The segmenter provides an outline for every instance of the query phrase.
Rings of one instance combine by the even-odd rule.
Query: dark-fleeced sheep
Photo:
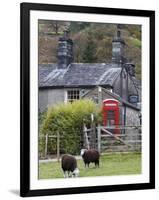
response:
[[[85,149],[82,149],[81,151],[81,155],[85,164],[85,167],[88,166],[88,168],[90,163],[94,163],[96,164],[94,165],[99,167],[99,161],[100,155],[98,151],[94,149],[89,150]]]
[[[79,175],[79,170],[77,166],[77,161],[75,157],[71,155],[67,154],[62,156],[61,165],[64,175],[65,178],[70,177],[78,177]]]

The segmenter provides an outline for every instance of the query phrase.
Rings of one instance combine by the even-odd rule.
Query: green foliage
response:
[[[112,49],[111,48],[107,48],[107,47],[112,45],[112,39],[108,38],[104,38],[100,41],[98,41],[97,49],[96,51],[97,63],[102,62],[111,62]]]
[[[96,105],[93,101],[89,100],[77,100],[79,101],[75,101],[72,103],[64,104],[60,104],[53,107],[48,110],[45,118],[44,119],[40,128],[40,135],[43,135],[42,136],[46,134],[51,135],[57,135],[58,131],[60,135],[60,150],[65,153],[68,153],[79,154],[80,148],[81,148],[80,143],[82,135],[83,125],[84,122],[88,127],[90,125],[91,121],[91,113],[93,113],[95,117],[95,119],[96,123],[99,118],[99,111]],[[48,151],[52,153],[56,152],[56,146],[57,144],[55,139],[53,138],[51,142],[49,142],[48,147]],[[44,149],[44,144],[40,144],[43,146],[39,149]]]
[[[42,112],[39,111],[38,114],[39,128],[41,126],[42,122],[46,117],[47,111],[46,110]]]
[[[130,36],[131,36],[138,39],[139,40],[141,40],[141,26],[139,25],[126,25],[125,24],[124,29],[128,31],[129,35]]]
[[[74,62],[81,63],[100,63],[104,62],[108,63],[111,62],[112,50],[112,40],[116,33],[116,24],[93,23],[83,22],[59,22],[47,20],[40,20],[39,23],[39,63],[57,63],[57,46],[59,35],[61,35],[63,31],[68,26],[70,30],[70,36],[74,42]],[[141,25],[124,25],[120,25],[121,33],[121,37],[125,40],[126,44],[125,49],[125,57],[132,61],[138,68],[136,73],[137,77],[141,77],[141,61]]]
[[[135,47],[140,48],[141,48],[141,41],[139,39],[135,38],[132,38],[132,36],[129,40],[129,44]]]
[[[39,133],[39,137],[40,135],[38,143],[39,147],[38,152],[39,150],[39,156],[43,157],[44,156],[44,152],[45,140],[43,140],[41,139],[42,135],[40,134]],[[39,131],[40,129],[43,121],[46,117],[46,113],[48,113],[46,111],[42,112],[39,111],[38,114],[38,123],[39,121],[38,125]]]
[[[77,33],[82,30],[89,27],[90,25],[90,23],[86,22],[85,23],[81,22],[71,22],[70,25],[70,27],[69,27],[71,31],[71,33]]]
[[[139,80],[141,80],[141,66],[140,65],[136,65],[136,69],[135,67],[136,73],[136,78]]]
[[[95,55],[96,51],[96,47],[92,34],[93,33],[89,31],[87,35],[87,37],[85,47],[82,53],[82,58],[84,63],[94,63],[96,61],[96,57]]]

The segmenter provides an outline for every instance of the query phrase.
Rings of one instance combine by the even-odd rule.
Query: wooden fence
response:
[[[39,144],[38,142],[39,148],[39,159],[45,159],[56,158],[59,162],[61,155],[59,154],[63,154],[68,153],[72,154],[71,151],[72,151],[71,147],[72,147],[70,143],[70,148],[68,144],[66,149],[66,146],[62,144],[66,142],[71,143],[70,140],[70,139],[76,142],[74,143],[75,147],[74,149],[78,152],[74,154],[80,154],[80,150],[81,142],[83,142],[83,138],[82,140],[81,137],[69,135],[60,135],[60,133],[59,132],[55,133],[53,134],[55,135],[44,134],[46,135],[40,135],[39,138]],[[67,149],[69,150],[66,150]]]
[[[47,158],[48,156],[48,147],[49,139],[53,138],[54,139],[56,140],[56,148],[57,146],[56,150],[56,154],[57,160],[59,163],[60,157],[60,135],[58,131],[56,135],[51,135],[47,134],[42,136],[39,136],[39,140],[44,140],[45,141],[44,144],[45,142],[44,147],[45,145],[44,150],[44,156],[40,156],[39,154],[40,157]]]
[[[82,144],[81,148],[85,148],[89,149],[94,148],[98,149],[98,151],[102,153],[105,152],[115,152],[136,151],[141,151],[142,136],[141,133],[141,126],[118,126],[118,129],[123,130],[123,129],[128,130],[123,133],[120,131],[122,133],[118,134],[114,134],[110,131],[117,128],[115,127],[106,127],[98,125],[95,129],[92,130],[92,127],[88,129],[84,124],[83,131],[83,137],[82,141],[78,141],[82,143]],[[56,157],[59,162],[60,158],[60,143],[61,139],[66,139],[57,132],[57,134],[55,135],[49,135],[47,134],[39,137],[39,140],[43,140],[44,144],[44,153],[43,157],[46,158],[48,157],[48,145],[51,139],[53,139],[56,144]]]

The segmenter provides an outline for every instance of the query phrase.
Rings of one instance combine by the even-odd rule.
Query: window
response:
[[[136,94],[131,94],[133,95],[129,95],[129,102],[134,104],[139,102],[139,96]]]
[[[109,126],[114,125],[115,121],[115,115],[114,110],[108,110],[107,113],[107,125]]]
[[[71,103],[75,100],[81,99],[80,98],[80,91],[78,90],[68,90],[67,93],[67,102],[71,102]]]

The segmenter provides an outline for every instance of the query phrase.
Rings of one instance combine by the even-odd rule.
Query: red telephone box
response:
[[[103,101],[103,126],[115,126],[117,128],[119,124],[119,101],[118,101],[114,99],[106,99],[104,100]],[[113,132],[115,133],[118,134],[120,130],[118,129],[110,129],[112,133]]]

